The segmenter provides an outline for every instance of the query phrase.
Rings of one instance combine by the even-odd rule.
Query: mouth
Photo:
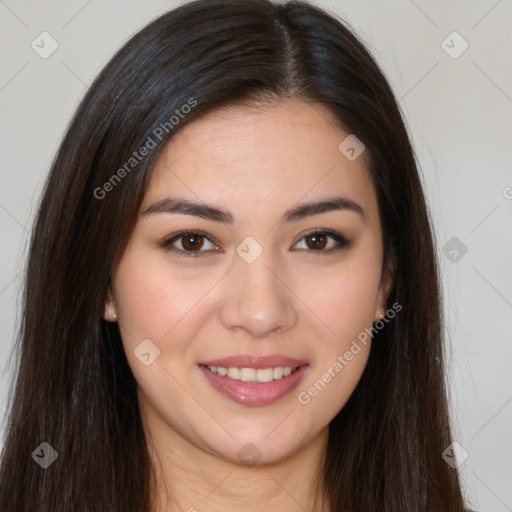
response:
[[[305,375],[309,370],[309,366],[306,362],[280,356],[275,356],[260,358],[235,356],[237,357],[200,363],[199,367],[212,387],[219,393],[237,403],[250,406],[261,406],[273,403],[283,398],[296,388]]]

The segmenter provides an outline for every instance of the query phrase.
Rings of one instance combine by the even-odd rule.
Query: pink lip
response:
[[[237,403],[250,406],[261,406],[270,404],[279,400],[290,393],[300,382],[309,369],[309,365],[305,364],[298,367],[294,372],[287,376],[280,379],[265,383],[251,382],[244,382],[237,380],[211,372],[207,367],[201,364],[199,367],[214,389],[223,395]],[[295,364],[273,364],[262,367],[283,366],[295,366]],[[223,364],[213,364],[210,366],[223,366]],[[251,367],[244,363],[243,367]],[[239,366],[239,364],[232,364],[232,366]]]
[[[234,367],[242,367],[260,369],[282,366],[284,367],[288,366],[293,368],[308,364],[308,362],[304,360],[300,360],[281,355],[276,355],[260,356],[248,354],[230,356],[223,358],[201,362],[198,364],[207,366]]]

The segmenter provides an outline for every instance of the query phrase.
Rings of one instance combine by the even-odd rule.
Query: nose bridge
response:
[[[238,248],[233,263],[233,269],[227,276],[229,280],[226,284],[226,296],[222,306],[221,317],[223,323],[226,328],[239,328],[247,330],[254,337],[263,337],[276,330],[285,330],[293,326],[297,319],[296,313],[291,292],[284,284],[285,279],[279,275],[282,271],[278,261],[273,256],[270,250],[258,250],[259,254],[255,257],[255,246],[249,240],[246,246],[243,241]]]

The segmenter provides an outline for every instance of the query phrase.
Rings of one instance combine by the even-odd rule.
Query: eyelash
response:
[[[337,245],[328,249],[317,250],[311,249],[307,249],[306,252],[315,253],[319,253],[317,256],[329,254],[339,251],[349,246],[350,242],[341,234],[331,230],[326,230],[315,229],[305,233],[294,246],[299,243],[306,237],[314,235],[326,235],[334,240]],[[171,246],[174,242],[188,235],[200,236],[207,239],[207,240],[214,245],[218,245],[212,241],[206,233],[201,231],[182,231],[164,240],[160,245],[164,249],[178,253],[186,257],[196,258],[202,254],[210,251],[187,251]]]

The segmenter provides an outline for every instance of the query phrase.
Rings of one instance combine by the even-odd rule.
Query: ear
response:
[[[396,268],[396,258],[393,252],[389,255],[387,263],[382,274],[381,282],[379,290],[376,312],[375,313],[375,321],[381,320],[385,316],[387,309],[387,302],[394,280]]]
[[[103,317],[107,321],[112,322],[116,322],[117,318],[116,303],[114,298],[110,287],[107,288]]]

